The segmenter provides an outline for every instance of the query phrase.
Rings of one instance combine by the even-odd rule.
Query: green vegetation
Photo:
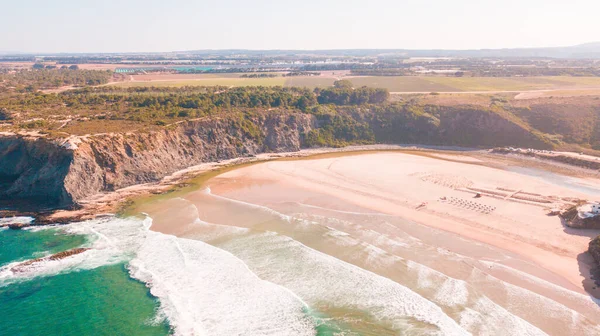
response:
[[[466,146],[514,146],[544,148],[569,145],[592,149],[600,149],[600,111],[594,98],[572,100],[558,104],[547,98],[543,102],[533,101],[529,103],[513,100],[504,95],[480,96],[476,106],[462,100],[449,103],[437,103],[451,96],[436,93],[422,96],[416,100],[390,102],[388,90],[357,85],[370,77],[354,77],[353,81],[343,80],[333,82],[329,87],[315,89],[277,86],[225,86],[137,87],[99,86],[54,93],[8,91],[0,95],[0,131],[40,131],[60,138],[68,134],[86,134],[151,130],[175,126],[181,121],[217,118],[224,119],[245,138],[261,143],[265,137],[254,123],[267,114],[304,113],[313,115],[317,127],[305,132],[304,146],[343,146],[347,144],[384,143],[412,143]],[[440,78],[447,82],[466,83],[464,78]],[[271,80],[280,78],[227,78],[231,80]],[[44,70],[37,70],[41,72],[65,71],[78,72],[83,70]],[[385,80],[396,80],[398,77],[378,77]]]
[[[588,87],[600,87],[600,77],[572,77],[566,76],[548,77],[483,77],[427,76],[413,76],[400,75],[389,72],[385,74],[376,72],[371,75],[363,71],[352,73],[355,77],[346,77],[357,87],[363,86],[386,89],[391,92],[441,92],[518,91],[568,88],[572,89],[577,88],[584,89]],[[145,81],[123,81],[110,84],[121,87],[144,87],[148,86],[167,87],[200,86],[276,86],[318,88],[326,88],[332,86],[336,80],[335,78],[312,75],[299,75],[306,72],[300,72],[296,75],[284,75],[273,77],[269,74],[209,74],[197,75],[193,78],[187,79],[172,79]]]
[[[381,89],[365,87],[355,88],[354,90],[352,82],[346,80],[335,81],[333,88],[320,89],[318,88],[314,90],[318,96],[317,100],[321,104],[350,105],[380,104],[386,101],[389,97],[389,92],[385,89]]]
[[[217,86],[213,87],[151,88],[122,88],[111,86],[91,87],[54,94],[33,93],[8,95],[0,101],[3,119],[9,119],[17,128],[56,130],[80,134],[82,129],[88,132],[100,132],[101,128],[105,128],[104,132],[119,131],[120,126],[136,129],[146,126],[164,126],[182,120],[239,112],[270,109],[306,111],[319,104],[350,105],[381,104],[389,97],[387,91],[381,89],[361,88],[354,89],[346,87],[312,91],[305,88],[261,87],[240,87],[230,88]],[[22,117],[15,119],[16,114]]]
[[[285,77],[289,77],[306,76],[320,76],[321,74],[322,73],[318,72],[300,71],[293,71],[282,75]]]
[[[301,87],[305,87],[313,89],[316,88],[324,88],[332,86],[335,80],[334,78],[323,77],[313,76],[309,77],[303,76],[297,77],[287,77],[284,83],[286,87],[294,87],[292,86]]]
[[[76,68],[72,68],[50,69],[43,66],[40,68],[35,68],[31,70],[5,71],[0,73],[0,92],[7,91],[13,89],[19,92],[33,92],[39,89],[45,89],[56,88],[64,86],[78,86],[99,85],[108,83],[113,76],[112,72],[108,71],[80,70]]]
[[[412,74],[408,69],[401,69],[385,68],[383,69],[360,69],[352,70],[350,75],[357,76],[407,76]]]
[[[327,107],[321,106],[314,108],[311,112],[316,118],[319,124],[319,128],[312,130],[305,135],[305,142],[308,147],[321,147],[325,146],[334,147],[342,147],[351,144],[370,144],[375,143],[375,136],[368,123],[360,121],[340,111]]]
[[[239,77],[242,78],[271,78],[278,77],[278,75],[277,74],[269,73],[256,73],[254,74],[243,74]]]
[[[206,79],[203,74],[203,78],[199,79],[170,80],[158,81],[147,81],[125,82],[116,82],[110,85],[112,86],[123,87],[127,88],[132,87],[146,87],[150,86],[157,87],[174,87],[197,86],[227,86],[231,87],[246,86],[282,86],[286,83],[286,79],[282,77],[266,78],[245,78],[229,76],[225,77],[210,75],[206,75]]]
[[[600,77],[516,77],[506,78],[484,77],[456,77],[434,76],[362,76],[347,78],[357,87],[365,86],[373,88],[384,88],[391,92],[439,92],[502,91],[538,90],[559,88],[596,87],[600,86]],[[302,86],[311,88],[332,86],[334,82],[334,78],[314,77],[287,78],[286,86]]]

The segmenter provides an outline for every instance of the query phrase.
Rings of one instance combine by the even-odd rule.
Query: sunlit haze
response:
[[[385,0],[271,1],[267,0],[249,1],[236,0],[208,1],[177,0],[83,1],[64,0],[59,1],[26,0],[5,2],[0,13],[0,52],[145,52],[208,49],[337,49],[360,48],[417,49],[464,49],[567,46],[598,40],[600,2],[591,0],[516,0],[494,1],[464,0],[411,0],[407,1]]]

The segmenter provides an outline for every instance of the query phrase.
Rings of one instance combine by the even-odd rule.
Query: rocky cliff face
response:
[[[453,145],[473,147],[485,147],[508,146],[548,149],[552,148],[552,144],[508,114],[479,107],[463,106],[432,106],[416,107],[404,106],[402,110],[389,109],[380,111],[361,113],[359,117],[368,122],[374,133],[377,142],[392,143],[412,143],[442,145]]]
[[[592,255],[599,267],[600,265],[600,236],[598,237],[597,237],[591,241],[590,240],[588,252]]]
[[[70,165],[73,161],[74,152],[70,151],[42,138],[37,137],[9,136],[0,137],[0,200],[15,201],[22,201],[34,204],[42,204],[53,207],[72,203],[72,197],[65,188],[63,182],[69,171]]]
[[[378,106],[344,108],[331,114],[315,115],[285,110],[222,114],[218,116],[186,121],[165,127],[157,131],[98,135],[71,138],[69,142],[62,143],[40,137],[0,136],[0,210],[3,200],[12,204],[19,200],[30,200],[32,204],[54,207],[68,206],[99,192],[109,191],[137,184],[156,181],[178,170],[202,163],[252,155],[265,152],[296,151],[312,143],[304,138],[306,134],[317,139],[316,145],[323,145],[372,142],[401,144],[410,143],[480,147],[507,146],[545,148],[552,147],[544,138],[508,114],[488,109],[478,109],[468,106],[457,107],[429,106],[419,108],[408,105],[384,105]],[[318,128],[318,132],[310,132]]]
[[[312,116],[299,113],[280,113],[255,116],[234,116],[184,122],[159,131],[147,133],[99,135],[79,138],[68,145],[60,145],[44,138],[30,139],[18,136],[0,137],[0,200],[29,200],[49,206],[64,207],[99,192],[113,190],[137,184],[155,181],[178,170],[202,163],[269,152],[297,151],[301,148],[304,134],[313,128],[314,121]]]

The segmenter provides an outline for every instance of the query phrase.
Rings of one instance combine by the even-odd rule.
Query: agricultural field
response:
[[[515,77],[506,78],[488,77],[448,77],[426,76],[412,77],[414,76],[405,76],[403,77],[355,77],[347,78],[357,86],[367,85],[366,86],[386,88],[391,92],[460,92],[483,91],[519,91],[553,89],[583,87],[595,87],[600,88],[600,77],[523,77],[519,78]]]
[[[509,91],[514,92],[540,90],[572,90],[576,89],[587,90],[600,89],[600,77],[468,77],[415,76],[348,76],[343,78],[352,81],[355,87],[366,86],[376,88],[384,88],[392,92],[405,93],[452,92],[494,92]],[[132,80],[110,84],[122,87],[154,86],[159,87],[206,86],[285,86],[289,87],[294,86],[312,88],[322,88],[332,86],[337,77],[331,76],[287,77],[280,76],[271,78],[241,78],[239,74],[206,74],[184,75],[168,75],[137,75],[131,76]]]
[[[134,81],[116,82],[110,85],[122,87],[142,87],[146,86],[163,87],[203,86],[230,86],[234,87],[243,86],[282,86],[285,84],[286,78],[282,77],[266,78],[246,78],[224,77],[205,77],[207,78],[184,79],[159,80],[143,81]]]
[[[332,86],[336,79],[336,78],[332,77],[316,76],[309,77],[287,77],[285,82],[285,86],[289,86],[289,87],[293,86],[306,87],[313,89],[317,87],[323,88]]]

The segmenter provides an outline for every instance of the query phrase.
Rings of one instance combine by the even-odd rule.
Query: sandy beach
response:
[[[510,326],[504,334],[539,334],[535,330],[552,335],[590,335],[597,331],[600,311],[596,298],[599,294],[589,272],[594,263],[586,252],[590,238],[600,234],[600,230],[575,230],[562,225],[560,217],[549,215],[551,211],[570,206],[578,199],[594,200],[600,193],[600,183],[594,179],[580,179],[534,170],[520,171],[521,167],[495,168],[501,160],[478,152],[411,152],[386,151],[376,152],[327,154],[319,157],[270,161],[230,170],[208,180],[203,184],[208,187],[142,206],[140,210],[149,213],[153,220],[152,230],[206,243],[227,250],[248,264],[250,269],[258,275],[287,288],[305,284],[306,272],[291,276],[296,282],[291,284],[282,280],[291,269],[260,271],[260,267],[271,264],[277,254],[260,255],[266,259],[255,266],[247,251],[264,249],[269,245],[250,245],[239,251],[240,235],[254,237],[247,242],[257,242],[274,234],[302,244],[308,248],[405,286],[437,305],[464,328],[475,334],[503,334],[486,329],[490,324],[486,313]],[[468,324],[465,316],[477,311],[479,324]],[[325,309],[326,314],[334,314],[345,306]],[[293,265],[302,262],[303,258],[286,260]],[[447,300],[451,297],[461,298],[459,303]],[[341,280],[351,276],[340,274]],[[312,290],[303,295],[311,296]]]
[[[574,231],[563,226],[558,216],[549,216],[548,212],[554,207],[561,207],[564,202],[542,203],[528,203],[496,197],[473,199],[475,192],[465,191],[467,187],[495,190],[499,188],[550,196],[590,199],[590,195],[553,185],[516,173],[486,167],[439,160],[416,155],[393,153],[381,153],[328,159],[288,162],[272,162],[232,171],[219,176],[211,187],[213,192],[237,198],[247,194],[246,187],[236,195],[236,185],[245,185],[267,181],[279,184],[287,200],[293,198],[293,189],[305,189],[340,199],[349,204],[391,215],[397,215],[415,222],[447,231],[519,254],[565,279],[576,288],[583,290],[582,270],[577,257],[587,249],[590,238],[600,234],[599,230]],[[445,200],[456,199],[493,207],[494,211],[485,213],[472,209],[466,209],[458,202],[454,204]],[[253,196],[250,202],[260,202],[261,197]],[[458,156],[456,160],[477,161]]]

